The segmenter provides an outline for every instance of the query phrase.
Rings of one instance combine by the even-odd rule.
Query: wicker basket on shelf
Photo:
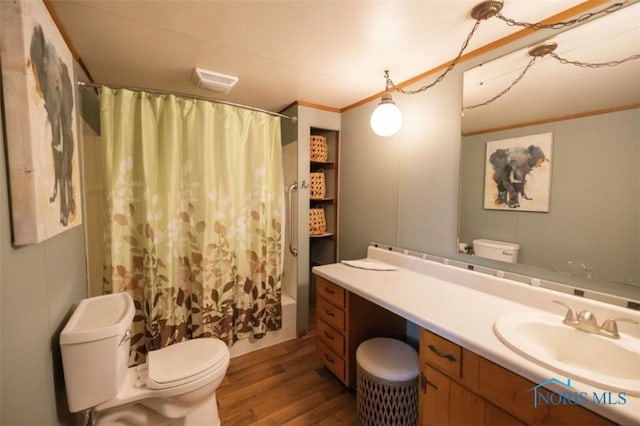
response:
[[[309,235],[323,235],[326,231],[326,220],[325,216],[324,207],[320,204],[309,208]]]
[[[326,137],[322,135],[310,135],[310,160],[320,162],[326,162],[328,158],[328,146]]]
[[[326,188],[324,170],[320,170],[318,171],[310,173],[310,199],[324,199],[326,194]]]

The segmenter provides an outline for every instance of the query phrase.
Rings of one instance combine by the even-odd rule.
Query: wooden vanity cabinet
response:
[[[490,426],[515,425],[609,425],[615,424],[607,419],[580,406],[562,405],[533,407],[533,396],[529,390],[538,385],[445,339],[422,328],[420,338],[419,415],[420,425],[486,425]]]
[[[477,373],[479,366],[479,357],[465,351],[459,346],[433,333],[421,329],[420,338],[419,412],[419,424],[433,426],[452,425],[515,425],[522,424],[501,410],[489,404],[474,391],[478,386]]]
[[[392,337],[404,340],[406,336],[406,320],[363,298],[319,276],[316,276],[316,314],[317,318],[316,327],[318,339],[317,349],[320,357],[325,366],[342,382],[347,386],[355,388],[357,375],[356,353],[358,345],[369,338],[378,337]]]

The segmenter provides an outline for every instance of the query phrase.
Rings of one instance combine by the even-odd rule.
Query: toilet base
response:
[[[137,425],[160,426],[179,426],[182,419],[169,419],[150,409],[140,404],[135,403],[120,407],[113,408],[98,412],[94,410],[92,413],[92,426],[105,426],[109,425],[118,426],[132,426]]]
[[[220,426],[220,420],[218,412],[218,406],[215,392],[213,395],[191,411],[188,414],[184,419],[184,423],[180,425],[189,426],[199,426],[203,425]]]
[[[199,426],[203,425],[220,426],[220,422],[215,394],[214,394],[195,407],[184,417],[176,419],[172,419],[161,415],[157,412],[139,403],[108,409],[99,412],[94,410],[92,414],[92,425],[97,426],[137,426],[141,425],[152,426]]]

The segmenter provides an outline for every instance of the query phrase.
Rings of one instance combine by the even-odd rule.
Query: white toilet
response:
[[[474,254],[480,257],[512,263],[517,263],[518,255],[520,247],[519,244],[485,239],[474,239],[473,244]]]
[[[95,425],[220,425],[215,392],[225,375],[230,359],[229,349],[221,340],[214,338],[201,338],[179,343],[148,353],[146,364],[128,368],[130,329],[135,310],[132,298],[127,293],[117,293],[82,300],[61,333],[60,342],[68,402],[71,413],[91,409]]]

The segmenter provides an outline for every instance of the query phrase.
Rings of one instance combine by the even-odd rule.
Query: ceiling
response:
[[[147,88],[206,96],[278,111],[297,100],[338,108],[346,107],[384,90],[383,70],[389,69],[393,80],[398,83],[419,75],[454,58],[474,23],[469,12],[480,0],[364,1],[140,1],[50,0],[56,15],[95,82]],[[502,13],[507,17],[522,21],[537,22],[582,3],[578,0],[506,0]],[[195,66],[239,77],[239,82],[228,95],[197,89],[190,81]],[[467,50],[472,51],[520,30],[494,18],[482,22]]]

